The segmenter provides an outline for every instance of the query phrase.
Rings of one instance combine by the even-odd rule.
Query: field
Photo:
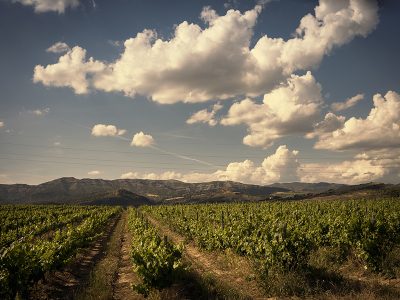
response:
[[[336,299],[400,299],[400,202],[398,198],[374,200],[348,200],[234,203],[226,204],[170,205],[132,207],[45,205],[0,206],[0,299],[6,299],[154,299],[260,299],[272,297],[281,298]]]

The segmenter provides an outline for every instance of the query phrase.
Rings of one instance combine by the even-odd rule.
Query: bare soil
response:
[[[36,283],[31,289],[30,292],[29,299],[74,299],[78,292],[84,288],[88,281],[91,271],[96,263],[105,255],[105,248],[119,218],[119,216],[113,218],[107,225],[101,236],[89,246],[79,251],[77,254],[66,266],[59,270],[51,272],[45,275],[45,278]]]
[[[194,243],[189,243],[185,245],[184,253],[184,257],[194,270],[200,274],[210,275],[213,277],[229,290],[234,290],[238,292],[236,297],[246,299],[268,299],[264,294],[262,289],[257,284],[250,262],[244,258],[238,256],[229,251],[225,252],[207,252],[199,250]],[[159,230],[160,234],[167,236],[170,239],[176,244],[184,243],[185,239],[184,237],[171,230],[157,220],[147,215],[148,220]]]
[[[131,235],[128,229],[127,224],[127,213],[125,212],[122,219],[123,225],[123,233],[120,238],[121,249],[120,249],[118,266],[116,278],[114,285],[113,299],[118,300],[124,300],[144,299],[143,297],[134,292],[131,286],[133,284],[137,284],[140,282],[138,276],[134,273],[132,263],[130,256],[131,242]]]
[[[343,276],[338,286],[329,287],[315,294],[311,293],[301,298],[296,296],[269,298],[265,296],[265,290],[260,286],[255,273],[254,265],[247,259],[237,255],[230,250],[209,252],[200,250],[193,242],[187,242],[183,236],[173,231],[167,226],[154,218],[147,216],[148,220],[159,230],[160,236],[164,235],[175,244],[185,243],[184,254],[184,262],[189,267],[182,275],[180,280],[170,287],[161,291],[153,291],[149,296],[148,300],[172,299],[305,299],[400,299],[400,279],[389,279],[365,270],[354,261],[332,270]],[[94,299],[135,300],[144,298],[132,289],[132,285],[140,283],[140,279],[134,271],[130,255],[132,238],[128,228],[127,219],[128,213],[126,209],[121,215],[111,220],[100,237],[88,247],[79,251],[75,258],[62,269],[46,274],[44,279],[33,286],[30,291],[29,299]]]

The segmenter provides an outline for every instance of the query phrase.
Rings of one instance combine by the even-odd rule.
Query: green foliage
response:
[[[147,297],[152,288],[161,289],[167,287],[172,284],[183,267],[182,262],[182,247],[176,246],[167,240],[167,238],[162,239],[154,228],[134,209],[130,209],[129,214],[129,228],[132,234],[132,260],[135,266],[135,270],[142,280],[142,283],[134,286],[137,291]]]
[[[308,268],[308,259],[312,250],[322,247],[329,247],[339,254],[338,260],[343,259],[351,252],[356,253],[366,268],[379,272],[386,255],[400,242],[400,201],[396,199],[383,199],[379,200],[343,200],[318,202],[312,201],[248,203],[224,204],[185,205],[146,207],[143,210],[160,220],[166,223],[173,229],[193,241],[200,247],[207,250],[218,250],[231,249],[238,254],[250,257],[263,267],[263,272],[267,273],[269,269],[280,270],[284,272],[294,271]]]
[[[358,250],[358,254],[361,259],[366,262],[365,267],[377,272],[382,271],[382,264],[386,256],[394,247],[398,241],[398,237],[399,233],[393,223],[386,219],[385,215],[380,214],[380,217],[373,217],[369,220],[367,219],[361,224],[360,228],[361,236],[353,241],[354,247]]]
[[[31,284],[43,277],[46,272],[57,268],[63,265],[76,253],[78,249],[85,246],[96,237],[109,219],[118,212],[119,208],[91,207],[90,208],[81,206],[67,207],[65,213],[68,217],[63,217],[63,207],[59,212],[57,207],[39,206],[24,206],[26,211],[17,206],[14,210],[14,216],[17,221],[20,217],[20,214],[31,216],[27,218],[33,222],[40,222],[41,218],[37,216],[43,216],[44,211],[54,215],[59,213],[58,217],[63,224],[69,220],[69,222],[64,227],[54,224],[58,229],[54,231],[49,239],[40,237],[36,234],[29,234],[13,241],[7,246],[1,247],[0,256],[0,298],[5,299],[14,299],[17,293],[26,299],[28,289]],[[11,230],[18,229],[16,226],[10,226],[10,219],[8,219],[6,225],[1,227]],[[35,223],[32,223],[31,228],[44,228]],[[10,207],[0,208],[10,211]],[[80,224],[74,222],[83,219]],[[51,212],[53,207],[56,212]]]
[[[42,206],[28,205],[2,205],[0,211],[0,248],[6,247],[16,240],[20,238],[34,237],[40,235],[49,231],[58,229],[72,223],[77,223],[90,216],[90,215],[99,208],[92,206],[81,207],[66,205],[46,205]]]

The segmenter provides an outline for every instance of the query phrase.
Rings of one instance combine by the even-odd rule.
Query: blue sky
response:
[[[400,5],[397,1],[347,0],[296,1],[288,0],[258,2],[254,1],[93,1],[71,0],[59,1],[57,5],[47,0],[23,1],[1,0],[0,5],[0,89],[0,183],[39,183],[63,176],[116,179],[127,178],[175,179],[189,181],[230,180],[260,184],[290,181],[326,181],[352,183],[373,181],[400,182],[400,98],[399,93]]]

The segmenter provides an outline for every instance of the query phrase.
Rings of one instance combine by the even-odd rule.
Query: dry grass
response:
[[[186,252],[187,262],[191,265],[191,269],[198,274],[196,280],[205,291],[216,296],[203,299],[244,299],[246,294],[251,298],[259,298],[254,296],[262,294],[266,297],[300,299],[400,299],[400,287],[399,280],[388,281],[385,276],[390,273],[392,277],[400,275],[400,249],[397,249],[388,255],[384,263],[385,274],[376,274],[364,269],[363,265],[354,253],[334,248],[320,248],[312,253],[308,262],[309,267],[305,269],[288,271],[284,272],[278,269],[263,270],[263,266],[246,258],[239,256],[230,250],[209,252],[201,251],[191,242],[186,244]],[[156,227],[164,234],[168,236],[175,242],[181,242],[185,239],[157,221],[151,220]],[[169,294],[164,294],[164,299],[181,299]],[[251,292],[248,287],[255,287]]]
[[[320,248],[311,254],[308,269],[286,272],[271,269],[265,272],[260,278],[260,282],[264,288],[268,296],[272,296],[284,299],[288,298],[293,299],[357,299],[361,300],[384,299],[400,299],[400,279],[390,279],[384,274],[377,274],[366,270],[356,255],[350,252],[347,257],[343,257],[338,249],[326,248]],[[387,256],[387,266],[395,273],[399,271],[400,261],[400,252],[398,249]]]
[[[104,257],[93,269],[90,275],[89,282],[85,289],[80,291],[80,292],[76,297],[76,299],[113,299],[113,285],[118,267],[121,245],[120,237],[123,233],[124,217],[121,217],[116,226],[106,246],[106,253]]]
[[[400,247],[395,247],[386,257],[382,264],[383,272],[387,277],[392,278],[400,278]]]
[[[186,273],[181,278],[181,282],[177,285],[184,286],[191,282],[195,282],[194,286],[189,289],[192,290],[197,289],[195,298],[190,291],[184,299],[249,299],[262,298],[263,294],[262,290],[258,285],[255,280],[254,270],[251,263],[245,258],[239,256],[228,250],[224,252],[217,251],[211,252],[203,251],[196,247],[194,243],[186,241],[183,258],[185,263],[188,267]],[[178,234],[156,220],[147,216],[150,222],[159,230],[160,234],[167,236],[176,244],[181,243],[185,241],[184,237]],[[174,298],[178,300],[183,298]]]

